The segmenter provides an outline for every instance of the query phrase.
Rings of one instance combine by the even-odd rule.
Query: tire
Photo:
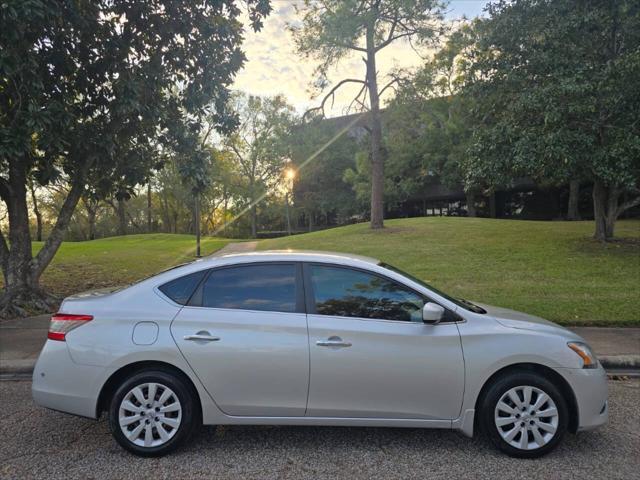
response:
[[[528,372],[515,372],[504,375],[491,385],[482,399],[479,418],[481,430],[498,449],[510,456],[520,458],[535,458],[543,456],[558,446],[568,428],[568,410],[566,402],[560,390],[551,382],[539,374]]]
[[[192,390],[179,376],[166,371],[154,369],[137,372],[123,381],[112,397],[109,408],[109,423],[112,434],[117,442],[125,449],[134,454],[145,457],[156,457],[165,455],[173,451],[186,441],[199,423],[199,414]]]

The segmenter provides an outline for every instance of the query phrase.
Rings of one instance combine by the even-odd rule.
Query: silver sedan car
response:
[[[106,411],[113,435],[122,447],[141,456],[159,456],[176,449],[201,425],[309,425],[398,427],[456,429],[469,436],[480,430],[501,451],[516,457],[539,457],[558,445],[565,433],[592,429],[605,423],[608,415],[606,373],[584,341],[575,334],[541,318],[453,298],[387,264],[370,258],[342,254],[288,251],[232,255],[203,259],[165,272],[123,289],[107,292],[92,292],[67,298],[51,321],[48,338],[33,373],[33,398],[40,406],[96,419]]]

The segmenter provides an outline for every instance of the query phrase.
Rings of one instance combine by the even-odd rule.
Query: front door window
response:
[[[331,266],[311,265],[311,281],[314,293],[315,313],[323,315],[377,319],[382,320],[409,321],[422,322],[422,309],[425,302],[422,296],[400,284],[380,276],[353,269]]]

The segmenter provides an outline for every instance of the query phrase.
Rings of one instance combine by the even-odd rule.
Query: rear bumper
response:
[[[600,364],[597,369],[577,369],[559,368],[558,371],[567,381],[573,390],[576,400],[578,408],[578,431],[585,431],[594,429],[604,424],[608,421],[608,387],[606,373]]]
[[[65,342],[47,340],[33,371],[32,396],[35,403],[44,407],[68,413],[91,418],[97,418],[96,406],[103,380],[107,373],[106,368],[75,364],[69,353]]]

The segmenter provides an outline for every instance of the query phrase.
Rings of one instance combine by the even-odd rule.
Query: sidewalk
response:
[[[0,322],[0,374],[17,374],[31,373],[39,353],[46,339],[49,320],[49,314],[41,316],[4,321]],[[575,327],[571,329],[585,339],[594,350],[602,364],[609,370],[640,369],[640,328],[610,328],[588,327]]]
[[[31,373],[40,351],[46,340],[50,315],[42,315],[33,317],[0,321],[0,374],[8,374]]]

